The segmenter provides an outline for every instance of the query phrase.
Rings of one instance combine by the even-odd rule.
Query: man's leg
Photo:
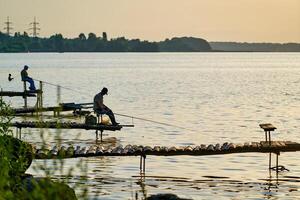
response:
[[[115,119],[114,113],[113,113],[111,109],[110,111],[110,109],[106,107],[106,113],[109,117],[113,125],[118,125],[118,124]]]
[[[34,82],[32,78],[27,78],[26,81],[29,82],[30,86],[29,87],[30,90],[36,90],[36,88]]]

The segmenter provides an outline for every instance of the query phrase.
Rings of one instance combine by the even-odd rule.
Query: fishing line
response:
[[[77,90],[67,87],[52,83],[49,82],[36,79],[32,79],[36,81],[40,81],[49,85],[50,85],[63,88],[64,89],[76,92],[82,94],[86,94],[91,95],[89,93]]]
[[[115,113],[115,115],[131,118],[133,123],[133,119],[135,119],[149,122],[158,124],[167,126],[174,127],[182,129],[187,130],[194,132],[197,130],[189,129],[185,127],[180,126],[167,123],[163,122],[159,122],[157,121],[144,118],[132,116],[127,115],[118,113]],[[49,82],[36,79],[34,79],[32,80],[40,81],[49,85],[61,87],[61,88],[72,91],[82,94],[86,94],[90,95],[89,93],[77,90],[67,87],[52,83]]]
[[[174,127],[182,129],[191,131],[196,132],[195,130],[189,129],[185,127],[180,126],[167,123],[163,122],[159,122],[157,121],[144,118],[131,116],[123,114],[117,113],[113,113],[116,115],[130,118],[140,120],[154,123],[162,125]]]

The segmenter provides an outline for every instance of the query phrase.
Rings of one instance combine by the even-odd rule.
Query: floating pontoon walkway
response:
[[[77,146],[76,148],[72,146],[66,147],[57,148],[56,146],[51,149],[34,149],[34,153],[35,159],[53,159],[60,158],[58,159],[71,158],[86,157],[109,156],[140,156],[140,171],[145,174],[145,164],[146,156],[180,156],[184,155],[191,156],[200,156],[215,155],[239,153],[269,153],[269,168],[277,171],[284,170],[288,170],[283,166],[278,165],[278,157],[281,152],[291,152],[300,151],[300,143],[293,142],[287,141],[276,141],[268,142],[262,141],[264,142],[253,142],[242,144],[225,143],[222,145],[218,144],[214,145],[210,144],[209,146],[203,144],[198,146],[174,147],[169,147],[153,146],[155,147],[146,146],[128,145],[124,147],[120,146],[113,148],[105,148],[102,146],[97,146],[83,147]],[[276,167],[271,167],[271,153],[276,154]]]
[[[227,142],[223,144],[208,145],[202,144],[198,146],[173,147],[157,146],[152,147],[148,146],[127,145],[123,149],[123,146],[119,146],[114,148],[105,148],[102,146],[98,146],[94,145],[89,147],[83,147],[77,146],[76,148],[72,146],[57,148],[56,146],[51,149],[44,148],[40,149],[33,149],[35,158],[40,159],[67,158],[85,157],[108,156],[140,156],[140,171],[145,174],[145,164],[146,156],[150,155],[155,156],[180,156],[184,155],[193,156],[198,156],[217,155],[239,153],[269,153],[269,168],[278,171],[287,169],[285,167],[278,164],[278,158],[281,152],[291,152],[300,151],[300,143],[288,141],[271,141],[271,131],[277,129],[272,124],[268,123],[259,125],[264,130],[266,137],[266,141],[256,142],[247,142],[243,144],[235,144]],[[276,166],[271,168],[272,162],[272,153],[276,154]]]
[[[146,146],[128,145],[124,147],[120,146],[113,148],[107,148],[100,146],[95,145],[88,147],[83,147],[77,146],[76,148],[72,146],[57,148],[56,146],[50,149],[34,149],[36,159],[68,158],[83,157],[108,156],[145,156],[149,155],[160,156],[177,156],[184,155],[195,156],[218,155],[222,154],[245,153],[274,153],[287,152],[300,151],[300,143],[293,142],[289,141],[272,141],[271,145],[269,145],[269,142],[261,141],[263,142],[248,142],[244,144],[239,144],[227,143],[227,142],[222,145],[218,144],[212,145],[214,144],[206,145],[202,144],[198,146],[173,147],[157,146],[152,147]]]

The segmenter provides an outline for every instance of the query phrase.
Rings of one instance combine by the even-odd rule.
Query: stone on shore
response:
[[[165,194],[159,194],[151,195],[151,196],[146,198],[146,200],[193,200],[191,199],[181,198],[174,194],[167,193]]]

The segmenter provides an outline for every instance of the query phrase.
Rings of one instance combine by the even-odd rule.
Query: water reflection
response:
[[[19,79],[8,83],[7,74],[18,74],[24,62],[31,65],[33,76],[42,80],[79,90],[86,94],[81,94],[62,89],[61,102],[91,102],[94,94],[104,85],[113,91],[106,99],[115,112],[183,126],[196,132],[161,126],[135,120],[135,129],[123,129],[122,132],[109,133],[109,137],[119,138],[115,144],[153,146],[172,146],[210,144],[229,142],[235,143],[262,140],[263,135],[257,124],[264,122],[274,123],[280,132],[275,134],[276,140],[290,140],[299,141],[298,133],[299,127],[299,92],[300,53],[267,53],[220,53],[138,54],[29,54],[0,54],[0,77],[1,87],[5,90],[19,91],[22,86]],[[285,153],[279,160],[292,171],[279,174],[277,188],[269,187],[267,179],[271,179],[266,172],[268,163],[266,154],[259,154],[212,156],[198,158],[186,156],[169,158],[159,157],[147,157],[147,176],[142,179],[134,176],[139,172],[139,158],[86,158],[81,161],[88,163],[87,181],[81,182],[81,174],[75,170],[69,184],[79,183],[88,186],[90,199],[135,199],[137,191],[138,198],[142,199],[152,194],[171,192],[183,197],[195,199],[277,199],[296,199],[300,197],[299,193],[300,159],[299,153]],[[64,145],[92,145],[95,141],[95,131],[75,131],[63,130],[60,136]],[[57,105],[56,88],[48,85],[44,85],[45,106]],[[23,139],[42,145],[38,129],[29,134],[23,134]],[[45,134],[46,141],[52,146],[57,142],[54,131],[50,131]],[[66,159],[64,171],[73,166],[81,160],[75,159]],[[15,108],[23,104],[23,98],[7,99]],[[56,173],[53,177],[58,179],[63,178],[66,173]],[[41,172],[31,169],[27,172],[42,176]],[[120,122],[131,123],[131,119],[121,118]],[[34,105],[34,99],[29,99],[29,105]],[[35,160],[33,165],[43,161]],[[272,176],[272,184],[276,184]],[[71,120],[81,121],[81,118]],[[50,166],[53,161],[48,160]]]
[[[296,176],[289,176],[287,172],[278,172],[271,170],[265,170],[265,177],[257,180],[248,181],[250,180],[235,179],[232,177],[220,176],[216,176],[209,174],[201,176],[200,179],[176,176],[167,176],[148,174],[144,174],[134,175],[129,178],[115,173],[114,167],[116,158],[109,158],[102,157],[95,159],[82,159],[89,164],[89,171],[84,182],[80,182],[80,177],[75,175],[69,179],[69,184],[73,185],[78,183],[82,186],[88,186],[89,190],[89,199],[121,199],[125,199],[144,200],[151,195],[161,193],[172,193],[177,195],[182,198],[197,199],[233,199],[231,198],[240,199],[295,199],[295,197],[300,197],[299,187],[300,177]],[[57,179],[62,179],[67,178],[63,175],[57,174],[52,178]],[[80,187],[76,192],[80,193]]]

